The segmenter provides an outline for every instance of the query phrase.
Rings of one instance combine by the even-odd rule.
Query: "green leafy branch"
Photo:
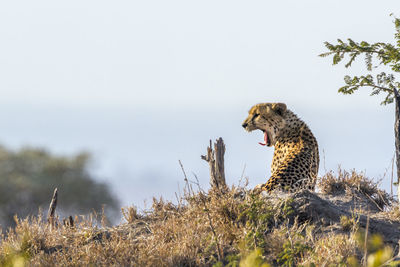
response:
[[[400,83],[395,81],[394,75],[383,72],[379,74],[374,78],[372,75],[367,75],[355,76],[351,77],[347,75],[344,77],[345,85],[338,89],[339,92],[345,94],[352,94],[361,87],[371,87],[372,91],[371,96],[380,94],[381,92],[386,93],[386,98],[380,103],[384,105],[389,104],[394,102],[394,96],[398,96],[398,88],[400,88]]]
[[[370,71],[382,64],[391,68],[393,72],[400,73],[400,19],[395,18],[394,22],[396,30],[395,37],[396,41],[396,45],[380,42],[371,44],[367,42],[363,41],[359,43],[349,39],[345,42],[338,38],[338,44],[332,44],[328,42],[323,43],[329,51],[325,53],[320,54],[321,57],[325,57],[333,55],[333,66],[345,59],[349,59],[345,64],[346,68],[350,67],[357,57],[364,55],[365,62],[367,70]],[[395,97],[400,97],[398,91],[400,87],[400,83],[395,81],[394,75],[382,72],[374,77],[371,74],[351,77],[347,76],[344,77],[345,85],[337,90],[341,93],[346,94],[352,94],[361,87],[371,87],[372,91],[370,96],[380,94],[381,92],[386,93],[386,98],[380,103],[384,105],[392,103]],[[374,65],[372,61],[375,56],[379,63],[378,65]]]

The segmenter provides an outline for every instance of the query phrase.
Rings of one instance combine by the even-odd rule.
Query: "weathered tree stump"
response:
[[[222,138],[220,137],[214,144],[214,151],[212,148],[212,142],[210,139],[210,144],[207,148],[207,155],[202,155],[201,158],[209,163],[210,171],[210,183],[211,187],[217,189],[222,190],[226,189],[226,185],[224,167],[224,160],[225,146]]]

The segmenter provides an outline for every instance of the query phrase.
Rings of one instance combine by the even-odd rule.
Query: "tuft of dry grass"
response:
[[[84,265],[107,266],[270,266],[344,266],[361,263],[361,258],[365,253],[359,243],[359,229],[357,220],[343,217],[337,225],[306,221],[299,223],[297,211],[293,208],[294,201],[290,193],[281,197],[263,196],[255,194],[244,187],[233,187],[222,192],[217,190],[203,191],[186,190],[183,197],[176,204],[162,199],[154,199],[150,209],[139,213],[135,207],[124,207],[122,212],[125,222],[113,227],[108,227],[97,223],[94,217],[75,218],[73,227],[59,223],[57,228],[52,228],[39,216],[16,220],[17,227],[10,229],[0,237],[0,266],[26,265],[37,266],[80,266]],[[380,191],[364,178],[354,173],[342,173],[336,178],[332,174],[326,175],[321,183],[323,193],[337,193],[360,192],[373,196]],[[392,252],[381,244],[378,248],[367,253],[368,259],[388,260]],[[385,257],[378,258],[378,252],[385,253]]]
[[[330,233],[315,240],[312,244],[313,249],[303,258],[300,264],[304,266],[310,266],[312,263],[315,266],[348,266],[348,260],[353,257],[361,257],[359,247],[356,240],[356,234],[357,233],[353,232],[349,235],[345,234],[338,234]]]
[[[343,194],[357,197],[360,195],[368,198],[372,202],[376,205],[376,207],[382,211],[387,207],[391,206],[391,205],[394,200],[388,193],[378,188],[378,183],[365,176],[365,174],[361,172],[359,173],[352,169],[350,172],[343,170],[339,168],[336,176],[332,171],[327,173],[322,177],[318,181],[318,186],[323,194],[332,195],[343,195]]]

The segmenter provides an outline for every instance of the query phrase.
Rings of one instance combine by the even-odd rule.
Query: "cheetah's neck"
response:
[[[296,136],[300,136],[303,132],[308,131],[310,131],[308,127],[305,122],[304,122],[299,118],[298,118],[296,114],[289,110],[288,109],[285,115],[285,119],[286,123],[284,128],[280,130],[278,137],[278,140],[284,138],[284,139],[288,138],[292,138]]]

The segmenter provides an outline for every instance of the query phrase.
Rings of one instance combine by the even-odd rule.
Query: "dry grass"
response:
[[[336,175],[332,172],[333,171],[329,172],[319,179],[318,186],[323,194],[334,195],[340,195],[344,194],[357,197],[358,196],[364,196],[374,203],[375,203],[378,208],[383,211],[386,207],[390,207],[394,199],[386,192],[378,188],[378,183],[366,177],[364,173],[358,173],[354,170],[349,172],[339,168]]]
[[[313,248],[311,253],[307,254],[307,257],[304,257],[301,264],[306,266],[312,263],[316,266],[346,266],[348,259],[355,256],[359,253],[354,231],[350,235],[346,234],[335,234],[331,233],[327,235],[317,239],[312,245]]]
[[[177,205],[161,199],[154,199],[151,209],[140,213],[133,207],[122,208],[122,213],[126,222],[114,227],[99,226],[94,218],[75,218],[74,228],[60,224],[56,229],[50,229],[41,217],[32,217],[24,219],[17,219],[17,226],[1,236],[0,251],[0,265],[5,266],[25,265],[40,266],[80,266],[84,265],[103,266],[264,266],[268,263],[274,266],[345,266],[359,263],[364,252],[357,240],[359,233],[357,222],[347,218],[342,219],[342,225],[337,226],[338,231],[331,231],[308,222],[301,224],[290,219],[297,214],[292,208],[290,196],[278,200],[253,194],[244,187],[234,187],[222,193],[217,191],[197,192],[188,189]],[[320,184],[323,194],[333,194],[351,192],[348,187],[374,197],[382,193],[375,185],[360,174],[352,173],[341,173],[337,178],[331,174],[325,175]],[[392,255],[385,252],[385,260]]]

